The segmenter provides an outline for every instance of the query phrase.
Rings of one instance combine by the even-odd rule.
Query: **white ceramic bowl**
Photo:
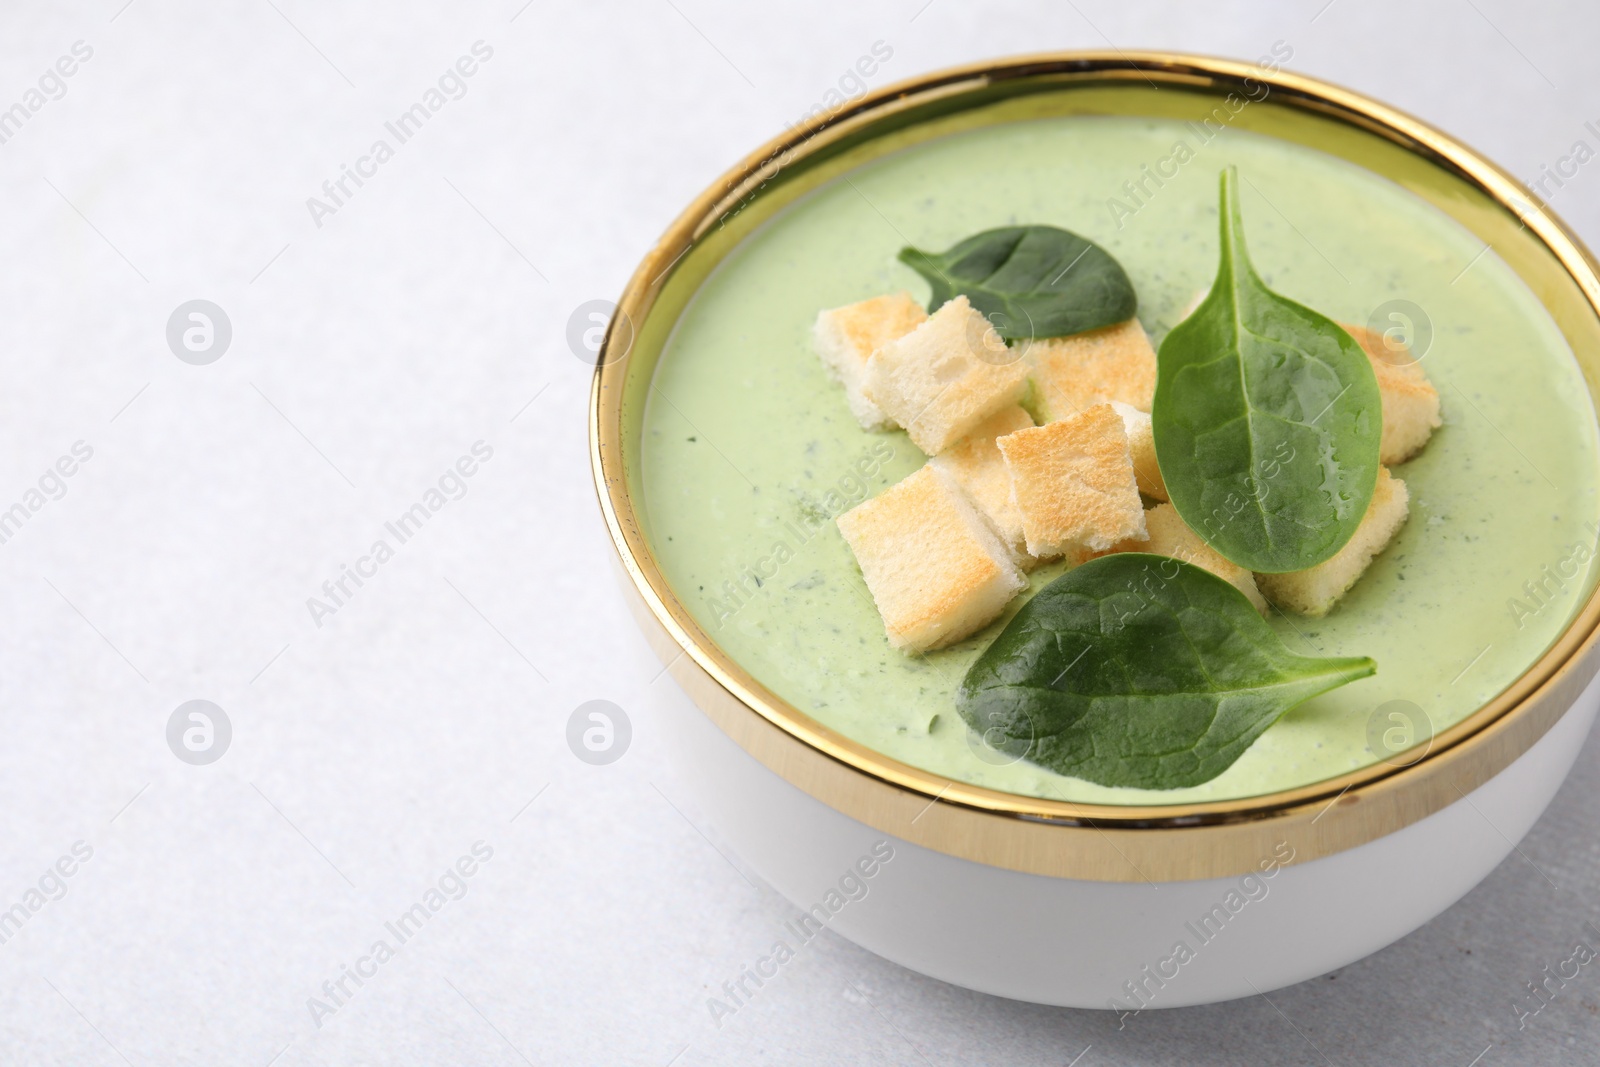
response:
[[[1457,901],[1511,851],[1558,790],[1596,715],[1600,601],[1591,588],[1564,634],[1525,674],[1488,704],[1399,758],[1294,790],[1239,800],[1159,807],[1110,807],[1039,800],[971,786],[892,761],[798,712],[749,675],[697,624],[657,569],[637,501],[641,416],[658,356],[679,313],[712,268],[762,221],[806,191],[886,152],[952,131],[1021,118],[1080,113],[1181,116],[1232,91],[1259,97],[1233,124],[1322,149],[1397,181],[1479,235],[1538,293],[1582,365],[1593,395],[1600,373],[1600,279],[1589,253],[1511,177],[1438,131],[1382,105],[1325,83],[1233,62],[1165,54],[1115,52],[1030,57],[952,70],[888,88],[788,133],[750,156],[686,210],[635,274],[612,319],[596,370],[591,411],[592,456],[601,503],[639,622],[689,699],[671,701],[670,734],[703,807],[745,862],[811,917],[794,936],[826,926],[891,960],[958,985],[1031,1002],[1132,1011],[1202,1003],[1263,992],[1335,969],[1398,939]]]
[[[854,870],[867,892],[829,915],[829,928],[883,957],[924,974],[986,993],[1045,1004],[1127,1011],[1195,1005],[1266,992],[1339,968],[1396,941],[1451,906],[1501,862],[1545,810],[1571,768],[1600,706],[1600,682],[1593,682],[1552,729],[1491,781],[1419,821],[1355,847],[1263,875],[1163,882],[1078,880],[1023,873],[959,858],[853,819],[789,783],[741,748],[685,697],[670,699],[667,723],[676,761],[717,830],[747,864],[801,910],[811,909],[839,887],[841,877]],[[861,878],[856,862],[886,840],[894,853],[870,878]],[[1193,952],[1188,961],[1173,952],[1180,940]]]

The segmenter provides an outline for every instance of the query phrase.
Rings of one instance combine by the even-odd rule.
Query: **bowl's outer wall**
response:
[[[1305,980],[1353,962],[1403,937],[1456,902],[1508,855],[1549,804],[1574,763],[1600,706],[1600,681],[1595,681],[1542,739],[1489,782],[1445,808],[1384,837],[1321,859],[1230,878],[1153,883],[1074,880],[1012,871],[953,857],[855,821],[789,784],[738,746],[688,700],[674,692],[657,698],[675,761],[716,830],[750,867],[816,922],[778,927],[773,936],[797,951],[822,924],[864,947],[912,970],[982,992],[1030,1002],[1081,1008],[1177,1007],[1249,996]],[[830,912],[828,892],[848,902]],[[1194,958],[1177,963],[1181,941]],[[880,863],[886,841],[893,859]]]

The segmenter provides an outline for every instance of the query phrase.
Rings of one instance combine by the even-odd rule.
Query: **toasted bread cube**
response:
[[[838,517],[837,524],[857,560],[894,648],[917,652],[938,648],[962,639],[991,622],[1027,583],[1001,541],[956,486],[934,468],[927,465],[889,489]]]
[[[813,347],[836,380],[844,386],[850,410],[865,430],[891,429],[895,424],[861,391],[866,365],[872,353],[885,344],[910,332],[927,319],[927,314],[909,294],[902,291],[819,312],[813,330]]]
[[[907,431],[916,446],[930,456],[943,451],[995,411],[1018,402],[1026,388],[1028,369],[1018,352],[1008,348],[981,313],[973,309],[965,296],[956,296],[908,334],[882,345],[867,361],[864,394]]]
[[[1386,468],[1380,467],[1375,491],[1366,513],[1349,542],[1327,561],[1305,570],[1281,574],[1256,574],[1256,580],[1261,591],[1274,604],[1283,609],[1310,616],[1324,616],[1362,575],[1374,557],[1389,544],[1408,516],[1408,492],[1404,481],[1392,477]]]
[[[1156,379],[1156,354],[1142,326],[1136,318],[1123,323],[1071,336],[1028,341],[1024,353],[1031,369],[1028,406],[1040,424],[1057,421],[1102,403],[1118,401],[1142,411],[1150,411]]]
[[[1111,405],[1123,419],[1139,490],[1143,495],[1166,502],[1169,498],[1156,458],[1151,415],[1118,401],[1112,401]]]
[[[961,440],[930,460],[931,464],[948,477],[964,492],[1008,546],[1019,566],[1027,571],[1040,562],[1026,552],[1021,515],[1012,496],[1012,480],[994,440],[1034,424],[1023,407],[1013,404],[988,417]]]
[[[1386,466],[1397,465],[1411,458],[1425,446],[1433,431],[1442,425],[1439,394],[1427,377],[1420,363],[1413,358],[1404,342],[1359,326],[1340,324],[1361,346],[1366,353],[1375,373],[1381,394],[1383,423],[1380,448],[1380,462]]]
[[[1262,614],[1267,614],[1268,605],[1258,588],[1254,577],[1250,571],[1228,560],[1213,549],[1183,521],[1172,504],[1164,503],[1144,513],[1149,538],[1142,540],[1127,540],[1112,547],[1111,552],[1146,552],[1175,558],[1207,570],[1238,588]]]
[[[1012,478],[1013,497],[1022,516],[1026,549],[1038,558],[1051,558],[1079,548],[1100,552],[1123,540],[1146,537],[1145,522],[1123,420],[1109,404],[1100,404],[1074,416],[1034,428],[1025,428],[996,440]]]

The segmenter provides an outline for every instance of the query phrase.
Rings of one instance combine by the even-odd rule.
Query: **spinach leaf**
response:
[[[1375,672],[1375,663],[1367,657],[1314,658],[1290,652],[1241,591],[1204,569],[1167,557],[1141,553],[1119,553],[1094,559],[1054,580],[1025,605],[973,665],[957,691],[957,707],[966,722],[992,746],[1060,773],[1108,786],[1167,789],[1199,785],[1224,772],[1279,716],[1307,699]]]
[[[1132,283],[1119,263],[1101,247],[1073,233],[1051,226],[1031,225],[987,230],[961,241],[940,255],[905,247],[897,258],[923,276],[931,285],[930,313],[956,295],[966,294],[972,306],[987,316],[1001,337],[1007,341],[1069,335],[1132,319],[1138,305]]]
[[[1152,418],[1156,456],[1172,502],[1185,522],[1223,556],[1258,573],[1300,571],[1332,557],[1353,535],[1373,496],[1383,418],[1375,375],[1359,344],[1333,321],[1268,289],[1251,266],[1244,243],[1235,169],[1229,167],[1221,177],[1221,257],[1215,284],[1196,311],[1170,331],[1160,348]]]

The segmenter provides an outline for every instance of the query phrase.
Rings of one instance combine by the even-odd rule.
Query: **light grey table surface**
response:
[[[92,453],[1,547],[0,909],[21,903],[28,918],[0,944],[0,1063],[79,1064],[1052,1064],[1600,1064],[1600,968],[1589,968],[1523,1031],[1515,1023],[1525,986],[1600,918],[1600,743],[1591,740],[1552,808],[1516,853],[1453,910],[1393,947],[1328,977],[1247,1002],[1142,1015],[1121,1032],[1108,1015],[1010,1003],[923,979],[826,934],[720,1029],[705,1009],[706,994],[765,946],[793,909],[731,868],[666,760],[656,721],[673,693],[623,610],[589,481],[583,415],[589,372],[566,347],[567,318],[582,301],[612,296],[678,209],[734,160],[820,101],[877,41],[893,50],[874,83],[976,59],[1045,48],[1166,47],[1254,58],[1283,40],[1295,69],[1349,84],[1436,122],[1526,177],[1567,153],[1600,115],[1594,8],[1479,0],[1246,3],[712,3],[702,0],[318,4],[303,0],[100,0],[0,10],[0,109],[23,102],[60,57],[89,51],[1,144],[0,510],[20,500],[75,443]],[[481,440],[492,454],[444,507],[320,620],[306,605]],[[426,125],[320,218],[307,205],[480,40],[480,63]],[[329,1015],[307,1006],[440,879],[453,898]],[[634,724],[632,747],[609,767],[581,764],[564,742],[568,714],[591,698],[617,702]],[[206,767],[176,759],[165,734],[173,709],[194,698],[216,702],[233,726],[226,755]],[[221,306],[233,328],[228,351],[204,367],[175,359],[165,332],[174,308],[199,297]],[[1582,169],[1552,202],[1593,244],[1600,236],[1600,167]],[[470,879],[445,874],[476,846]]]

